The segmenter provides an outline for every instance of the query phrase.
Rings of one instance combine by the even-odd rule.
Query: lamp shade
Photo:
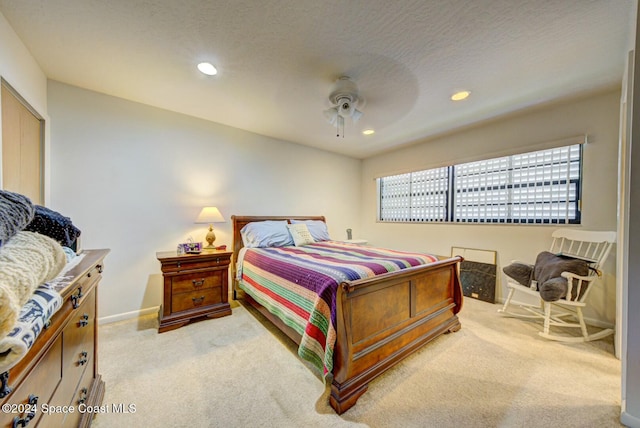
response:
[[[220,212],[217,207],[204,207],[200,212],[195,221],[195,223],[199,223],[208,224],[220,222],[225,222],[225,220]]]

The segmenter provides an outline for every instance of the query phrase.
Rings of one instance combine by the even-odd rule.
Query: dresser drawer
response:
[[[0,427],[12,427],[15,419],[20,423],[20,420],[24,421],[28,420],[29,426],[35,426],[41,417],[41,408],[42,404],[48,404],[55,390],[62,378],[62,341],[59,336],[29,376],[13,393],[6,403],[12,407],[8,413],[4,411],[0,412]],[[30,407],[29,403],[36,404],[36,411],[31,414],[27,411]],[[19,424],[17,426],[23,426]]]
[[[63,349],[63,374],[65,378],[64,387],[68,390],[66,396],[69,397],[75,389],[84,371],[85,367],[92,367],[94,354],[95,314],[96,301],[94,288],[86,297],[84,301],[71,317],[69,323],[63,331],[63,340],[64,344]]]
[[[197,273],[177,276],[172,278],[172,293],[191,292],[210,288],[219,287],[222,285],[223,277],[223,273],[220,271],[209,271],[207,272]]]
[[[193,292],[174,294],[172,298],[172,312],[179,312],[188,310],[201,308],[217,304],[223,302],[222,287],[217,287],[215,288],[205,289]]]

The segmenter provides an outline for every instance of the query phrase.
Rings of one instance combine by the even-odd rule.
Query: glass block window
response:
[[[380,207],[380,220],[394,222],[409,222],[446,221],[448,209],[449,168],[443,167],[387,177],[379,179]]]
[[[408,173],[378,179],[379,199],[379,220],[391,222],[443,222],[557,224],[580,223],[580,188],[582,168],[582,144],[562,147]]]

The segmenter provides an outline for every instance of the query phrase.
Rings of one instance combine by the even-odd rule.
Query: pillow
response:
[[[325,222],[320,220],[298,220],[290,219],[291,224],[297,224],[302,223],[307,225],[309,231],[313,237],[316,242],[327,241],[331,239],[328,232],[327,226]]]
[[[534,278],[538,283],[541,298],[546,301],[555,301],[561,298],[567,297],[568,286],[567,279],[561,276],[562,272],[569,272],[586,277],[589,273],[589,264],[584,260],[572,258],[564,256],[558,256],[546,251],[538,254],[534,268]],[[577,280],[572,289],[571,299],[575,298],[577,284]],[[586,288],[583,286],[579,298]]]
[[[301,246],[310,244],[315,242],[313,237],[310,232],[306,224],[303,223],[293,224],[287,226],[296,246]]]
[[[39,205],[35,205],[35,214],[32,221],[26,226],[24,230],[39,233],[55,240],[64,246],[71,247],[82,232],[74,226],[70,218],[66,217],[55,211]]]
[[[294,245],[292,238],[287,229],[287,221],[265,220],[267,221],[251,222],[244,226],[240,231],[244,246],[248,248],[278,247],[285,246],[290,246]]]
[[[0,190],[0,247],[12,237],[25,228],[32,220],[34,216],[34,206],[29,198],[21,194]]]
[[[503,268],[503,272],[508,276],[512,278],[522,285],[529,287],[532,278],[533,272],[533,266],[523,263],[515,262]]]

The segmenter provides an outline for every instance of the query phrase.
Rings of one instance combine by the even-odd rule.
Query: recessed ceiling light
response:
[[[217,69],[210,63],[206,62],[202,62],[197,65],[197,68],[203,73],[207,75],[216,75],[217,73]]]
[[[366,129],[362,131],[362,134],[365,135],[371,135],[375,133],[376,132],[372,129]]]
[[[451,100],[456,101],[464,100],[465,99],[470,95],[470,91],[460,91],[455,93],[451,96]]]

